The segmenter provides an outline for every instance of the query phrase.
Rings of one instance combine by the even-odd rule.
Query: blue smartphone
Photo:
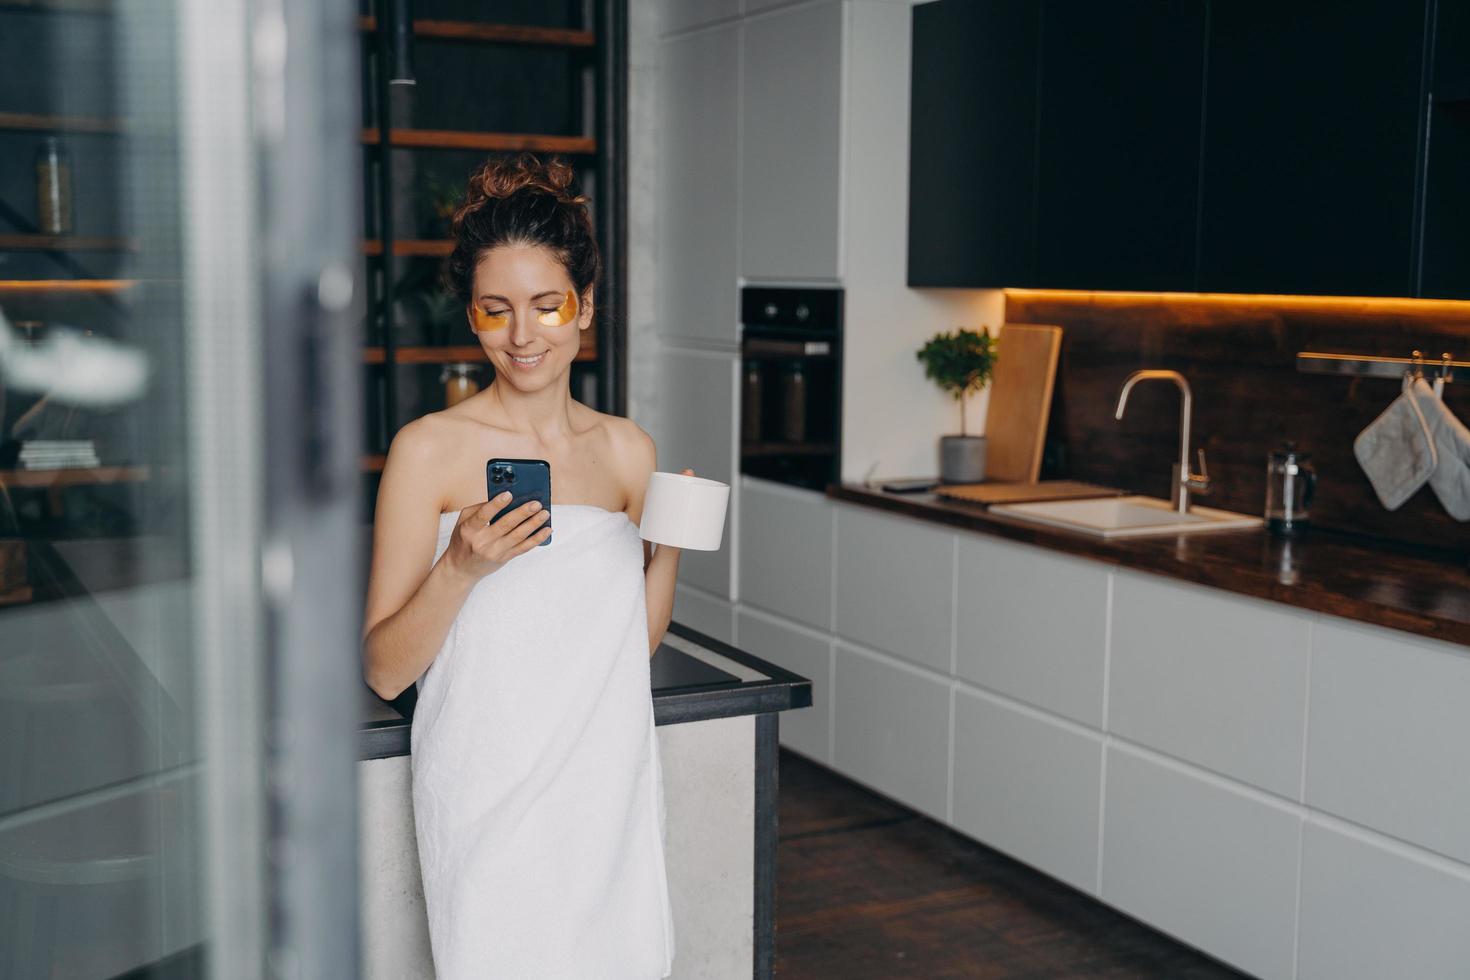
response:
[[[487,461],[487,499],[491,499],[508,489],[512,495],[510,502],[495,514],[490,523],[497,521],[507,512],[532,500],[538,500],[548,515],[544,527],[549,529],[551,525],[551,497],[550,466],[547,461],[534,459],[493,458]],[[552,531],[538,546],[548,545],[554,535]]]

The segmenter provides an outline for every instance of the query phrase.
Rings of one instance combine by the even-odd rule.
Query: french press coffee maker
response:
[[[1310,455],[1298,451],[1294,443],[1289,441],[1268,454],[1265,518],[1269,530],[1276,534],[1294,534],[1309,525],[1310,511],[1316,487],[1317,474],[1310,462]]]

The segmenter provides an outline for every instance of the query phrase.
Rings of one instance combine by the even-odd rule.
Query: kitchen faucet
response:
[[[1210,479],[1207,472],[1204,449],[1199,448],[1200,474],[1192,474],[1189,457],[1192,396],[1188,381],[1178,372],[1171,370],[1150,369],[1135,371],[1126,379],[1120,393],[1114,417],[1119,421],[1123,417],[1129,393],[1137,382],[1151,380],[1171,380],[1179,387],[1181,395],[1180,450],[1177,477],[1173,478],[1172,497],[1179,514],[1189,513],[1189,495],[1191,491],[1201,495],[1207,493],[1210,486]]]

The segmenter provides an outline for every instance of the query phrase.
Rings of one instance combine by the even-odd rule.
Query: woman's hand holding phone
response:
[[[509,503],[512,494],[506,491],[483,503],[462,509],[444,557],[456,571],[470,579],[477,580],[491,574],[514,558],[539,545],[550,533],[551,529],[544,526],[549,516],[538,501],[532,500],[508,512],[498,520],[490,523],[495,514]]]

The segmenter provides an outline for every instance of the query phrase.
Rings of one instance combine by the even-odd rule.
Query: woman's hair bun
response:
[[[573,167],[557,156],[544,160],[533,154],[524,152],[511,156],[490,159],[471,175],[462,209],[476,206],[490,199],[505,199],[519,193],[536,193],[553,195],[559,203],[571,205],[585,205],[588,199],[574,191],[575,173]]]
[[[483,252],[506,244],[528,244],[549,247],[566,269],[578,293],[584,293],[600,278],[601,262],[586,197],[577,192],[575,168],[557,155],[544,159],[526,151],[513,155],[490,158],[470,175],[463,200],[452,216],[451,227],[454,249],[446,259],[443,275],[446,287],[463,302],[469,304],[476,262]]]

